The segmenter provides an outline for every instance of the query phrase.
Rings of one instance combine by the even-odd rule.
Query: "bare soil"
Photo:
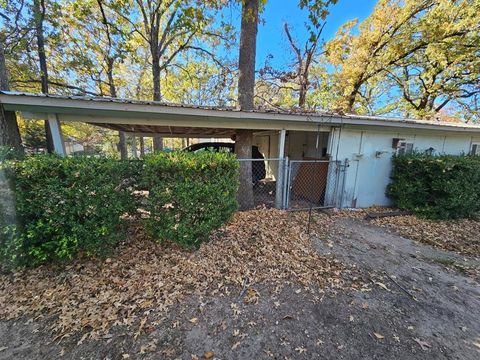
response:
[[[56,341],[50,330],[52,320],[47,317],[38,319],[25,316],[16,320],[0,321],[0,359],[38,359],[51,358],[74,359],[196,359],[204,358],[229,359],[478,359],[480,355],[480,286],[475,274],[462,272],[461,267],[480,268],[480,259],[474,256],[467,257],[406,239],[386,229],[368,223],[361,219],[334,216],[328,230],[311,239],[322,260],[334,256],[348,268],[357,270],[342,273],[344,283],[353,286],[306,286],[297,281],[285,281],[281,285],[262,280],[257,283],[232,286],[228,292],[196,295],[191,294],[172,306],[163,316],[149,316],[145,323],[136,324],[135,331],[127,331],[125,327],[117,327],[93,341],[78,332]],[[322,215],[318,215],[319,225],[325,224]]]

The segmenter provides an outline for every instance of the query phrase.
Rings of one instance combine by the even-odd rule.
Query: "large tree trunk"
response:
[[[41,89],[42,93],[47,94],[49,93],[48,84],[48,72],[45,49],[44,32],[43,25],[45,14],[45,4],[44,0],[34,0],[34,14],[36,30],[36,34],[38,51],[38,57],[40,70],[41,82]],[[48,153],[53,153],[54,149],[53,140],[48,120],[45,120],[45,130],[47,149]]]
[[[241,35],[240,40],[239,63],[238,99],[240,109],[246,111],[250,111],[254,109],[255,68],[256,50],[256,42],[258,22],[259,0],[244,0],[242,8]]]
[[[252,111],[254,107],[255,70],[256,48],[256,42],[258,22],[259,4],[259,0],[244,0],[242,7],[241,36],[240,39],[239,62],[238,101],[240,110],[245,111]],[[254,207],[252,172],[252,161],[240,161],[240,183],[238,195],[238,200],[241,210],[246,210]],[[237,130],[235,150],[238,159],[252,159],[252,150],[253,134],[251,130]]]
[[[0,146],[4,146],[11,147],[18,151],[23,151],[23,147],[21,145],[21,138],[18,126],[15,112],[8,111],[4,111],[3,106],[0,105]],[[6,62],[4,52],[4,45],[5,47],[4,39],[0,36],[0,90],[9,91],[9,86],[8,75],[6,67]]]
[[[240,161],[240,179],[239,189],[237,197],[239,205],[241,210],[245,210],[252,209],[254,206],[253,183],[252,178],[252,161]],[[237,130],[236,134],[235,151],[239,159],[245,158],[249,159],[251,158],[253,135],[252,130]]]

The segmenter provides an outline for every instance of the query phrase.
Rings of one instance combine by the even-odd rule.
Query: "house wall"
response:
[[[342,198],[342,207],[367,207],[377,205],[386,206],[390,205],[390,200],[385,196],[386,187],[390,181],[391,165],[391,159],[396,150],[392,148],[392,138],[399,138],[412,142],[415,151],[424,151],[432,147],[435,154],[447,154],[458,155],[469,152],[472,144],[480,139],[464,134],[407,130],[403,132],[396,130],[372,130],[341,128],[333,128],[329,148],[330,159],[343,161],[347,159],[348,166],[345,175]]]
[[[321,131],[323,132],[292,131],[288,131],[286,136],[285,145],[285,155],[291,160],[301,160],[306,157],[315,158],[323,158],[328,159],[328,156],[322,156],[323,153],[326,152],[328,145],[329,132]],[[253,144],[258,147],[265,158],[279,158],[279,131],[263,131],[254,133]],[[266,164],[267,176],[275,180],[278,169],[278,161],[272,161]],[[319,137],[319,145],[317,150],[316,144],[317,140],[317,133]]]

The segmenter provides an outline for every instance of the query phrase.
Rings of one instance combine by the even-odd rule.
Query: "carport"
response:
[[[66,154],[61,125],[65,122],[81,122],[127,133],[133,136],[175,138],[187,137],[192,138],[230,138],[237,130],[248,129],[254,131],[254,142],[260,142],[256,146],[266,146],[269,152],[265,154],[268,174],[275,184],[275,207],[284,207],[286,169],[284,165],[286,142],[288,146],[287,131],[290,135],[295,132],[310,133],[321,131],[330,132],[330,127],[327,123],[332,118],[326,117],[306,120],[305,116],[287,113],[254,111],[244,112],[229,108],[197,107],[146,101],[129,100],[110,98],[63,96],[9,92],[0,92],[0,102],[5,111],[20,111],[23,118],[45,120],[49,122],[54,142],[55,151],[62,156]],[[264,141],[268,137],[268,144]]]
[[[4,110],[21,112],[24,119],[41,119],[49,121],[53,136],[55,151],[61,155],[66,153],[60,124],[67,122],[83,122],[140,136],[185,137],[230,137],[239,130],[248,129],[254,131],[254,143],[271,161],[267,166],[267,172],[275,185],[275,207],[289,208],[294,194],[308,206],[328,206],[366,207],[374,205],[389,205],[389,200],[385,195],[385,190],[390,180],[391,158],[396,153],[408,151],[428,151],[455,155],[468,153],[480,155],[480,126],[473,124],[370,116],[323,113],[308,113],[259,110],[246,112],[230,108],[197,107],[156,102],[120,99],[0,92],[0,105]]]

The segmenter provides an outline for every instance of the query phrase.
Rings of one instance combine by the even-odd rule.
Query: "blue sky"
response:
[[[284,22],[288,23],[295,37],[300,40],[305,39],[308,35],[305,30],[304,25],[306,18],[306,12],[302,12],[298,7],[298,0],[269,0],[264,11],[261,15],[262,23],[259,25],[257,43],[257,69],[263,66],[266,58],[269,54],[273,55],[272,65],[276,67],[280,67],[289,63],[291,55],[285,34],[283,30]],[[338,3],[330,8],[330,13],[327,19],[327,23],[324,29],[323,38],[327,41],[333,37],[340,26],[350,20],[357,18],[361,21],[367,17],[372,11],[377,1],[375,0],[338,0]]]

